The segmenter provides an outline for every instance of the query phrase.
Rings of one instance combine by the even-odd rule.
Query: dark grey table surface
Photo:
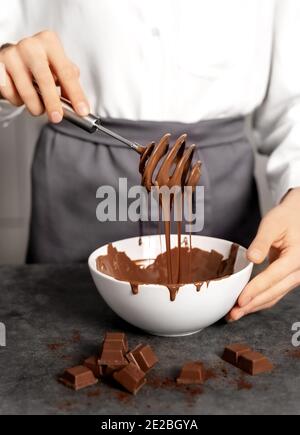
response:
[[[86,266],[77,266],[36,266],[0,267],[0,321],[7,327],[7,346],[0,348],[0,414],[145,414],[156,415],[197,414],[300,414],[300,351],[291,346],[292,324],[300,320],[300,295],[295,291],[273,310],[254,315],[232,325],[221,322],[196,335],[187,338],[169,339],[149,336],[120,320],[105,304],[97,293]],[[103,383],[80,392],[74,392],[59,384],[56,379],[64,368],[80,363],[83,359],[97,352],[104,333],[113,330],[127,332],[131,346],[144,342],[153,346],[160,359],[160,363],[150,375],[149,384],[135,397]],[[257,350],[265,353],[277,365],[274,373],[253,378],[226,364],[219,357],[226,343],[245,341]],[[188,360],[202,360],[210,371],[210,378],[203,387],[179,388],[172,382],[182,364]]]

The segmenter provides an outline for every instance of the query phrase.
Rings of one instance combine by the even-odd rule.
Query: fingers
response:
[[[37,83],[41,92],[42,98],[49,118],[52,122],[57,123],[61,121],[63,117],[63,112],[61,102],[58,95],[56,85],[48,63],[48,60],[45,51],[39,42],[33,38],[29,38],[22,41],[19,45],[19,49],[23,62],[26,62],[29,69],[33,77]],[[33,89],[35,88],[31,85]]]
[[[299,255],[298,248],[294,248],[293,250],[291,249],[288,254],[286,254],[275,261],[263,272],[253,279],[246,287],[240,297],[237,304],[241,307],[248,305],[251,301],[259,295],[275,285],[281,281],[292,273],[297,271],[299,267]]]
[[[20,105],[24,103],[32,115],[38,116],[46,110],[50,121],[57,123],[61,121],[63,117],[63,111],[61,102],[57,91],[56,80],[57,79],[67,98],[71,100],[72,105],[79,115],[84,116],[88,115],[90,111],[88,102],[79,82],[79,69],[66,56],[62,45],[57,35],[50,31],[45,31],[31,37],[23,39],[16,45],[9,44],[0,50],[0,62],[4,64],[6,72],[7,78],[5,85],[0,87],[0,91],[2,96],[15,105]],[[41,96],[36,90],[33,84],[33,80],[37,82]]]
[[[249,248],[247,253],[249,260],[256,264],[260,264],[264,262],[267,257],[272,246],[274,242],[278,240],[282,235],[282,223],[277,216],[279,213],[278,209],[274,209],[263,219],[260,225],[257,235],[255,239]]]
[[[5,61],[6,69],[13,82],[18,94],[32,115],[37,116],[43,114],[44,108],[39,97],[32,84],[32,77],[28,69],[20,56],[19,51],[16,47],[9,49],[5,57]]]
[[[249,304],[242,307],[241,310],[247,313],[251,312],[254,309],[261,305],[267,304],[271,302],[275,299],[297,287],[300,283],[300,271],[295,271],[297,272],[292,273],[287,277],[272,287],[253,298]]]
[[[64,92],[70,100],[73,107],[79,115],[86,116],[89,114],[90,110],[88,101],[79,82],[79,68],[71,62],[67,57],[59,38],[53,32],[44,32],[38,36],[42,41],[47,53],[48,60],[54,73],[55,73]]]
[[[256,307],[250,312],[247,314],[253,314],[260,311],[267,310],[272,308],[282,300],[288,293],[289,292],[285,292],[284,294],[278,297],[270,302],[267,303]]]
[[[13,105],[18,107],[23,105],[23,101],[19,95],[17,90],[12,80],[7,71],[5,71],[5,75],[3,79],[3,83],[0,87],[0,95],[2,95],[4,99],[8,101]]]
[[[300,270],[294,272],[271,288],[259,295],[255,298],[247,305],[243,307],[235,306],[227,316],[227,320],[230,322],[239,320],[243,317],[247,315],[273,306],[287,294],[292,290],[298,287],[300,283]]]
[[[226,317],[226,322],[231,323],[239,320],[246,316],[246,313],[243,312],[240,308],[236,306],[231,311]],[[247,314],[253,314],[260,311],[270,309],[276,305],[288,292],[285,292],[284,294],[270,302],[266,304],[260,305],[254,308],[249,312]]]
[[[238,306],[235,306],[227,315],[225,318],[228,323],[231,323],[239,320],[246,315],[245,314]]]

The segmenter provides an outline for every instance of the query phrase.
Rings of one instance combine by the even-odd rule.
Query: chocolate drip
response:
[[[170,134],[166,134],[157,145],[151,143],[144,151],[141,156],[140,165],[139,169],[142,176],[142,184],[150,191],[153,186],[161,187],[165,186],[170,188],[178,186],[183,190],[184,186],[188,186],[195,188],[199,181],[201,174],[201,161],[197,161],[193,166],[192,162],[195,149],[195,145],[186,148],[186,143],[187,135],[185,134],[179,137],[173,147],[169,150]],[[170,235],[171,229],[170,220],[165,220],[165,233],[167,256],[167,261],[168,281],[175,284],[180,282],[180,257],[178,264],[175,264],[175,271],[173,271],[174,265],[172,264]],[[165,206],[163,198],[160,204],[165,216],[171,216],[171,210],[164,209]],[[181,237],[181,221],[178,224],[178,247],[180,251]],[[172,208],[173,202],[171,199],[170,208]]]
[[[135,296],[136,295],[139,293],[139,284],[133,283],[131,283],[132,292]]]
[[[143,227],[143,222],[140,218],[139,223],[139,246],[142,246],[143,240],[142,238],[144,234]]]
[[[204,282],[199,282],[201,283],[195,283],[195,285],[197,292],[200,292],[204,284]]]
[[[171,302],[174,302],[176,299],[178,292],[180,288],[180,285],[179,284],[173,285],[171,285],[167,286],[168,289],[170,293],[170,298]]]

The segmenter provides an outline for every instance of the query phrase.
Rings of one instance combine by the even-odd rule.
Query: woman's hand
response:
[[[33,36],[22,40],[15,45],[7,44],[0,49],[0,62],[4,65],[5,69],[4,86],[0,86],[0,96],[16,106],[20,106],[24,104],[32,115],[37,116],[41,115],[46,110],[50,121],[54,123],[59,123],[63,117],[63,112],[56,86],[57,79],[64,92],[71,101],[74,108],[79,115],[86,116],[89,112],[89,104],[79,82],[79,70],[67,57],[58,36],[53,31],[44,31]],[[37,83],[42,94],[43,104],[33,85],[33,78]]]
[[[282,203],[271,211],[263,220],[261,224],[256,238],[253,242],[248,251],[248,259],[256,264],[262,264],[269,255],[270,261],[269,267],[250,282],[241,295],[237,304],[227,316],[229,322],[238,320],[248,314],[273,307],[278,302],[289,292],[299,286],[300,282],[300,187],[289,192]]]

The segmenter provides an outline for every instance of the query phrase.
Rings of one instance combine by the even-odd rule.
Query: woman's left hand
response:
[[[236,321],[248,314],[273,307],[277,303],[288,293],[300,285],[300,187],[290,191],[281,204],[268,213],[262,221],[257,235],[250,247],[247,254],[249,260],[256,264],[262,264],[269,255],[270,263],[269,267],[250,282],[246,287],[239,298],[237,304],[226,317],[229,322]]]

